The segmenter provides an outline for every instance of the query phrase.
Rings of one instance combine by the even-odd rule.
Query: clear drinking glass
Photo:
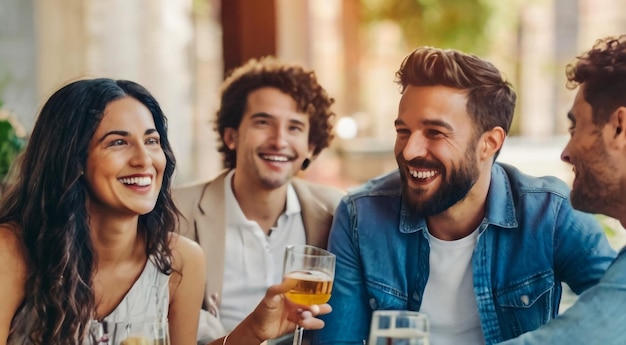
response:
[[[378,310],[373,313],[368,344],[371,345],[429,345],[429,322],[428,318],[425,314],[413,311],[397,310]]]
[[[93,321],[90,328],[90,334],[89,339],[91,345],[170,345],[168,321],[143,322],[135,322],[127,323],[123,322],[117,323],[110,323],[105,321],[101,322]]]
[[[283,272],[284,279],[295,280],[297,282],[293,289],[286,293],[285,296],[294,303],[304,305],[322,304],[329,301],[334,278],[335,264],[335,255],[323,249],[308,245],[293,245],[286,247]],[[293,345],[301,345],[302,341],[302,328],[297,325],[294,335]]]

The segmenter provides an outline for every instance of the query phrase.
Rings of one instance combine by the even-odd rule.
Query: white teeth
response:
[[[281,162],[287,162],[288,160],[288,158],[284,156],[272,155],[263,155],[262,157],[267,160]]]
[[[432,171],[434,170],[423,172],[425,171],[418,171],[413,169],[409,169],[409,174],[415,178],[423,179],[427,179],[432,177],[436,175],[436,171]]]
[[[122,178],[118,180],[122,182],[123,183],[129,185],[147,186],[151,184],[152,178],[150,177],[133,177],[131,178]]]

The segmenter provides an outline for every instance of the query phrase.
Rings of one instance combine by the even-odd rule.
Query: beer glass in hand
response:
[[[296,280],[295,286],[289,291],[285,295],[290,301],[296,304],[306,305],[321,304],[328,302],[331,293],[334,276],[335,266],[335,255],[323,249],[308,245],[294,245],[286,247],[283,272],[285,280]],[[297,325],[294,335],[293,345],[301,345],[303,329]]]

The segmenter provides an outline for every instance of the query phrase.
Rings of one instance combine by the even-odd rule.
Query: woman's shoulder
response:
[[[196,242],[172,232],[170,235],[170,246],[172,253],[172,266],[173,272],[170,278],[170,296],[175,296],[178,292],[185,294],[196,286],[204,287],[205,275],[205,257],[202,248]]]
[[[28,267],[27,269],[25,250],[17,227],[10,224],[0,224],[0,263],[1,261],[0,270],[0,296],[2,296],[2,308],[0,308],[0,342],[8,336],[11,323],[17,312],[25,297],[25,287]]]
[[[0,224],[0,257],[4,255],[10,255],[16,257],[13,259],[19,259],[24,260],[24,250],[23,243],[21,237],[19,233],[19,228],[17,225],[10,223]]]
[[[197,265],[204,265],[204,252],[198,243],[176,233],[170,233],[170,248],[172,251],[174,261],[173,263],[175,271],[184,269],[184,266],[188,264]]]

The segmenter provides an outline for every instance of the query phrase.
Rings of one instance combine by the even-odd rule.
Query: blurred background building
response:
[[[336,139],[303,176],[309,179],[348,188],[396,167],[392,152],[395,135],[393,124],[400,95],[393,77],[403,58],[415,47],[422,45],[461,49],[493,61],[515,85],[519,98],[513,129],[499,160],[510,162],[535,175],[551,174],[569,180],[571,172],[558,159],[566,138],[566,113],[575,94],[565,88],[565,65],[601,37],[626,32],[626,0],[236,0],[0,0],[0,98],[4,107],[29,131],[41,106],[54,90],[72,80],[101,76],[134,80],[146,86],[158,99],[169,118],[171,139],[179,164],[175,184],[210,178],[222,168],[212,121],[217,107],[220,82],[229,70],[251,58],[270,54],[315,69],[321,82],[336,100]]]

